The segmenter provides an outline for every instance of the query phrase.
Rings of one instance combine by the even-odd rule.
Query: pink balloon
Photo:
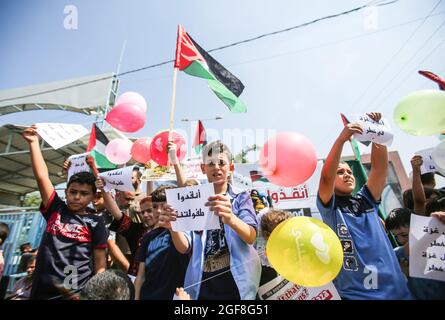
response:
[[[127,162],[131,159],[131,151],[133,143],[126,139],[112,139],[107,145],[105,149],[105,154],[109,161],[113,163],[118,165],[123,164]]]
[[[115,105],[124,104],[134,104],[142,108],[142,109],[145,113],[147,110],[147,105],[145,100],[143,96],[135,92],[126,92],[119,96],[115,103]]]
[[[310,178],[315,170],[317,163],[317,158],[315,149],[311,142],[306,137],[301,134],[293,132],[280,133],[268,140],[261,151],[260,156],[260,168],[269,181],[279,186],[288,187],[296,186],[303,183]]]
[[[142,128],[145,124],[145,112],[141,108],[134,104],[128,104],[124,103],[115,106],[107,115],[105,119],[111,126],[121,131],[126,132],[134,132]]]
[[[167,147],[169,131],[167,130],[159,133],[154,137],[151,143],[150,150],[151,156],[153,161],[162,166],[166,166],[168,162],[168,158]],[[187,150],[186,143],[183,137],[177,133],[173,131],[172,134],[172,139],[176,146],[177,151],[176,152],[179,162],[185,157]]]
[[[149,161],[150,161],[151,157],[150,151],[151,139],[149,138],[140,138],[134,142],[131,151],[132,158],[141,163],[145,163]]]

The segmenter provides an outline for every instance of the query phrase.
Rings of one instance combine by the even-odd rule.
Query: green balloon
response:
[[[407,96],[399,102],[394,112],[394,120],[397,126],[402,130],[412,135],[425,136],[438,134],[445,130],[445,91],[435,90],[419,90]]]

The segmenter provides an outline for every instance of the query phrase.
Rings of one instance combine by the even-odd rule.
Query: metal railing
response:
[[[22,243],[30,243],[32,248],[37,248],[40,243],[46,224],[45,220],[38,209],[39,208],[19,208],[15,209],[0,209],[0,222],[6,223],[9,227],[10,233],[2,247],[5,263],[3,274],[6,275],[11,275],[16,273],[18,268],[21,256],[19,248]]]

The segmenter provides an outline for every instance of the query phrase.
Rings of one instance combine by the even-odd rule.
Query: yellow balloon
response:
[[[343,261],[343,253],[341,243],[337,236],[331,228],[318,219],[307,217],[295,217],[284,221],[275,228],[267,241],[266,250],[267,257],[270,263],[279,274],[289,281],[307,287],[317,287],[325,285],[334,279],[340,271]]]

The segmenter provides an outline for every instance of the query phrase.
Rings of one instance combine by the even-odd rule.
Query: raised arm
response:
[[[32,126],[24,130],[22,136],[23,134],[24,139],[28,142],[31,156],[31,160],[33,172],[39,189],[42,200],[43,206],[46,207],[52,194],[54,191],[54,187],[49,177],[48,169],[41,152],[39,144],[39,137],[36,131],[37,127],[33,124]]]
[[[413,201],[414,205],[413,210],[416,213],[420,215],[425,215],[426,198],[423,186],[421,179],[421,166],[423,163],[423,158],[419,155],[415,155],[411,160],[412,170],[413,174],[412,179],[412,185]]]
[[[352,135],[356,133],[362,134],[363,130],[361,126],[357,123],[348,123],[344,128],[334,143],[324,163],[321,175],[318,193],[320,199],[324,205],[327,205],[331,199],[334,193],[334,187],[335,181],[343,147],[344,143],[350,140]]]
[[[367,184],[368,188],[372,195],[375,200],[379,200],[385,186],[387,176],[388,168],[388,154],[386,146],[380,145],[374,143],[372,144],[371,159],[371,168]],[[381,118],[381,113],[369,113],[368,115],[375,121],[379,121]]]
[[[178,187],[182,187],[185,186],[186,180],[186,178],[181,166],[178,157],[177,159],[176,149],[176,145],[172,142],[174,141],[169,141],[167,145],[167,148],[169,157],[169,161],[173,164],[175,171],[176,174]]]
[[[122,215],[123,215],[117,204],[109,192],[104,191],[104,182],[102,178],[98,177],[96,180],[96,187],[101,190],[104,199],[104,203],[105,207],[111,214],[115,220],[119,221],[122,219]]]

